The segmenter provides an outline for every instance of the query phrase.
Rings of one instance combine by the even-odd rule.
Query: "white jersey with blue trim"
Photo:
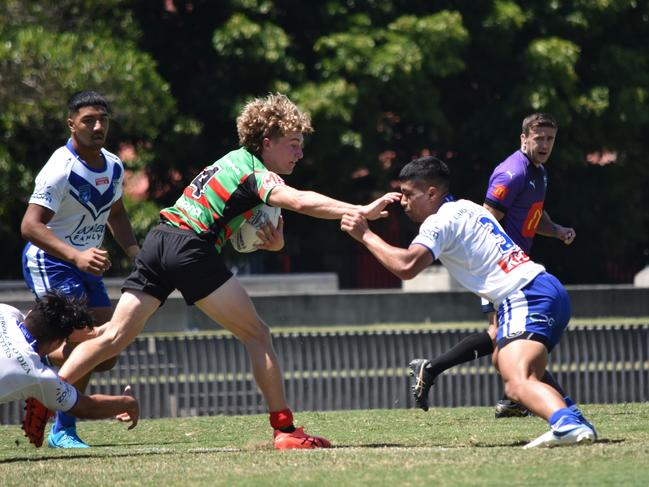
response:
[[[123,164],[117,156],[101,148],[105,164],[103,169],[95,170],[89,167],[76,155],[70,140],[66,145],[56,150],[36,177],[35,188],[28,202],[48,208],[55,213],[47,226],[59,239],[81,251],[94,247],[100,247],[105,234],[106,224],[112,205],[121,198],[124,173]]]
[[[523,287],[545,270],[543,266],[532,261],[522,249],[514,243],[504,231],[494,216],[481,206],[467,200],[445,202],[436,214],[429,216],[421,225],[418,236],[414,239],[411,245],[419,244],[429,249],[435,258],[439,259],[449,272],[461,285],[498,306],[507,296]]]
[[[33,397],[37,399],[49,409],[61,411],[68,411],[76,404],[78,397],[78,392],[76,388],[61,379],[53,370],[42,363],[41,358],[28,341],[20,327],[24,317],[18,309],[0,303],[0,404],[15,400]]]

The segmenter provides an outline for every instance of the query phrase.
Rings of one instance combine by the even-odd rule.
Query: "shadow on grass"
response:
[[[241,449],[228,447],[210,448],[202,448],[181,449],[159,448],[149,448],[119,452],[108,452],[105,454],[81,454],[59,455],[44,455],[24,457],[11,457],[0,460],[0,464],[16,463],[23,462],[32,462],[52,460],[70,460],[111,458],[143,456],[152,454],[165,455],[201,454],[222,453],[234,453],[242,451]]]
[[[490,443],[478,443],[462,445],[409,445],[386,443],[371,443],[358,445],[353,445],[337,444],[332,447],[333,449],[354,448],[378,449],[382,448],[403,449],[413,449],[420,448],[429,449],[450,450],[472,448],[515,448],[525,446],[529,441],[522,440],[514,442],[498,444]],[[621,439],[600,439],[595,444],[616,444],[623,443],[627,440]],[[582,446],[591,446],[589,445],[579,445]]]
[[[470,447],[479,448],[490,448],[513,447],[521,447],[526,445],[529,441],[516,441],[516,442],[501,444],[479,444],[470,445]],[[621,439],[600,439],[593,443],[582,445],[577,445],[578,447],[585,446],[589,446],[599,444],[614,444],[623,443],[627,440]],[[566,446],[572,446],[571,444]],[[551,448],[557,448],[556,446]],[[544,447],[540,447],[541,449]]]

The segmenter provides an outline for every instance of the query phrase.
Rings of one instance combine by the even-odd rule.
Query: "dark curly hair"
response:
[[[50,342],[67,338],[73,331],[93,327],[94,321],[88,309],[85,299],[70,297],[60,291],[56,290],[48,293],[40,299],[36,303],[25,319],[25,324],[34,338],[40,342]]]

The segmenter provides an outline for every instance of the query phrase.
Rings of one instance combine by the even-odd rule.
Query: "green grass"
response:
[[[144,485],[161,487],[229,485],[246,486],[322,485],[349,486],[361,485],[384,486],[419,485],[443,486],[510,485],[584,485],[649,486],[649,404],[624,404],[620,405],[587,405],[582,409],[597,426],[601,441],[594,445],[525,451],[520,446],[547,430],[546,424],[537,418],[493,420],[493,408],[443,408],[425,412],[418,410],[387,410],[299,413],[295,417],[308,431],[329,437],[336,447],[330,450],[277,452],[273,450],[266,416],[190,418],[142,421],[134,431],[127,431],[123,425],[108,421],[84,422],[79,426],[82,436],[94,447],[88,450],[68,451],[34,447],[26,442],[17,426],[0,426],[0,484],[4,486],[127,486]]]

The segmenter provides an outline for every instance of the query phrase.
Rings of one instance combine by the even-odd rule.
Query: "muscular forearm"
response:
[[[536,234],[537,234],[549,237],[557,237],[557,225],[552,221],[547,212],[544,211],[542,215],[536,230]]]
[[[103,419],[115,416],[136,407],[136,400],[131,396],[114,396],[99,394],[88,396],[81,396],[75,406],[70,412],[76,416],[83,419]]]
[[[300,191],[293,194],[288,198],[283,207],[306,215],[322,219],[339,219],[346,213],[360,209],[360,206],[347,203],[334,199],[313,191]]]
[[[419,273],[419,269],[414,267],[415,261],[407,249],[392,246],[385,241],[373,232],[369,231],[362,236],[362,242],[375,257],[383,266],[402,280],[412,279]]]

